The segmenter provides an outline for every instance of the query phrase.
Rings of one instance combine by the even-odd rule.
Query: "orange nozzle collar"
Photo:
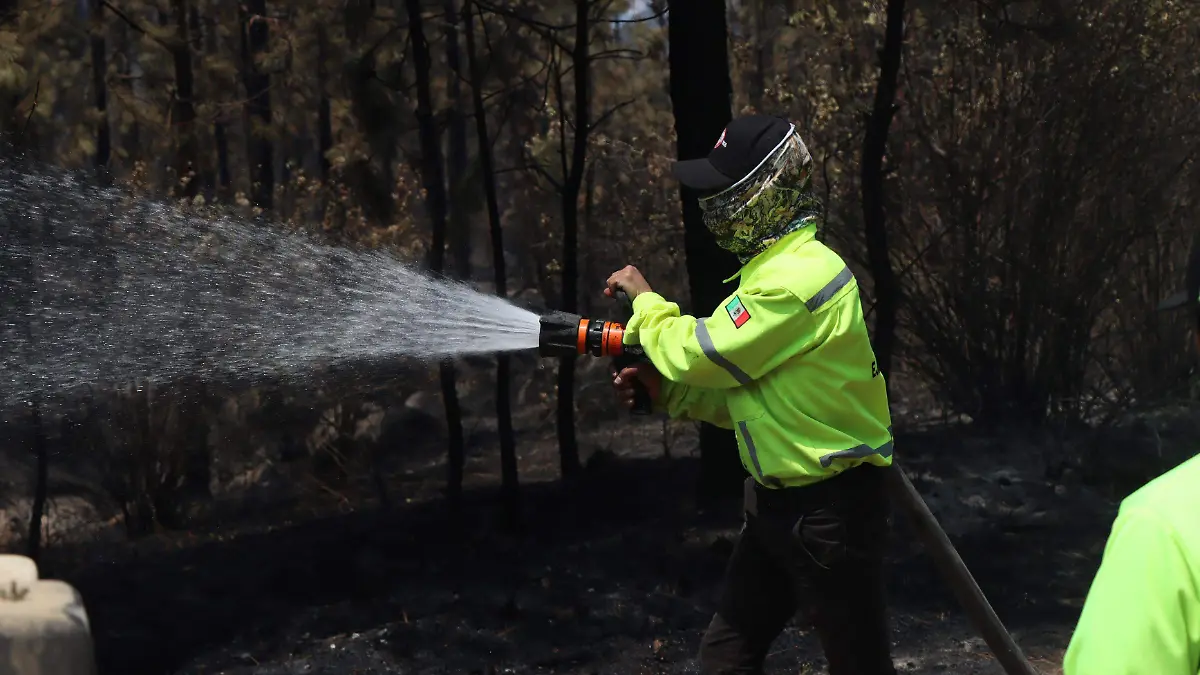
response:
[[[586,318],[581,318],[578,325],[577,340],[577,350],[578,354],[583,355],[587,354],[587,346],[588,328],[590,321]]]
[[[588,355],[608,357],[620,355],[625,351],[623,342],[624,328],[622,324],[614,322],[604,322],[582,318],[577,325],[576,342],[576,352],[581,355]]]
[[[603,329],[600,350],[602,356],[616,356],[621,354],[624,350],[623,338],[624,332],[624,328],[622,324],[614,322],[605,322]]]

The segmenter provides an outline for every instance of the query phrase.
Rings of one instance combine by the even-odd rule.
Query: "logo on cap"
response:
[[[728,130],[723,130],[721,135],[717,142],[714,146],[713,146],[715,150],[718,147],[727,147],[726,138],[726,131]]]

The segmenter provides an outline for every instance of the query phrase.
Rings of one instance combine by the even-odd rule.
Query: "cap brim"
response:
[[[737,182],[716,169],[706,157],[697,159],[674,162],[672,166],[672,175],[681,183],[690,189],[707,191],[723,189]]]
[[[1177,309],[1188,304],[1188,299],[1189,295],[1187,291],[1182,290],[1173,294],[1161,302],[1156,308],[1161,311]]]

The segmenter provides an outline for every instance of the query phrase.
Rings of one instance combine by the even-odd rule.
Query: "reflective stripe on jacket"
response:
[[[791,234],[748,262],[738,274],[739,286],[708,319],[680,315],[679,306],[652,292],[636,296],[625,336],[626,343],[639,343],[665,380],[659,406],[673,417],[685,417],[735,430],[744,467],[763,485],[774,487],[804,485],[827,478],[863,461],[882,466],[891,464],[892,446],[891,424],[884,376],[878,371],[860,303],[857,281],[839,256],[815,238],[815,227],[806,227]]]

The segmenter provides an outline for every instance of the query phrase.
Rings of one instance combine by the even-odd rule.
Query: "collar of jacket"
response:
[[[815,238],[817,228],[815,221],[785,236],[757,255],[749,260],[733,275],[722,282],[727,283],[740,277],[749,275],[768,260],[787,252],[794,251]]]

